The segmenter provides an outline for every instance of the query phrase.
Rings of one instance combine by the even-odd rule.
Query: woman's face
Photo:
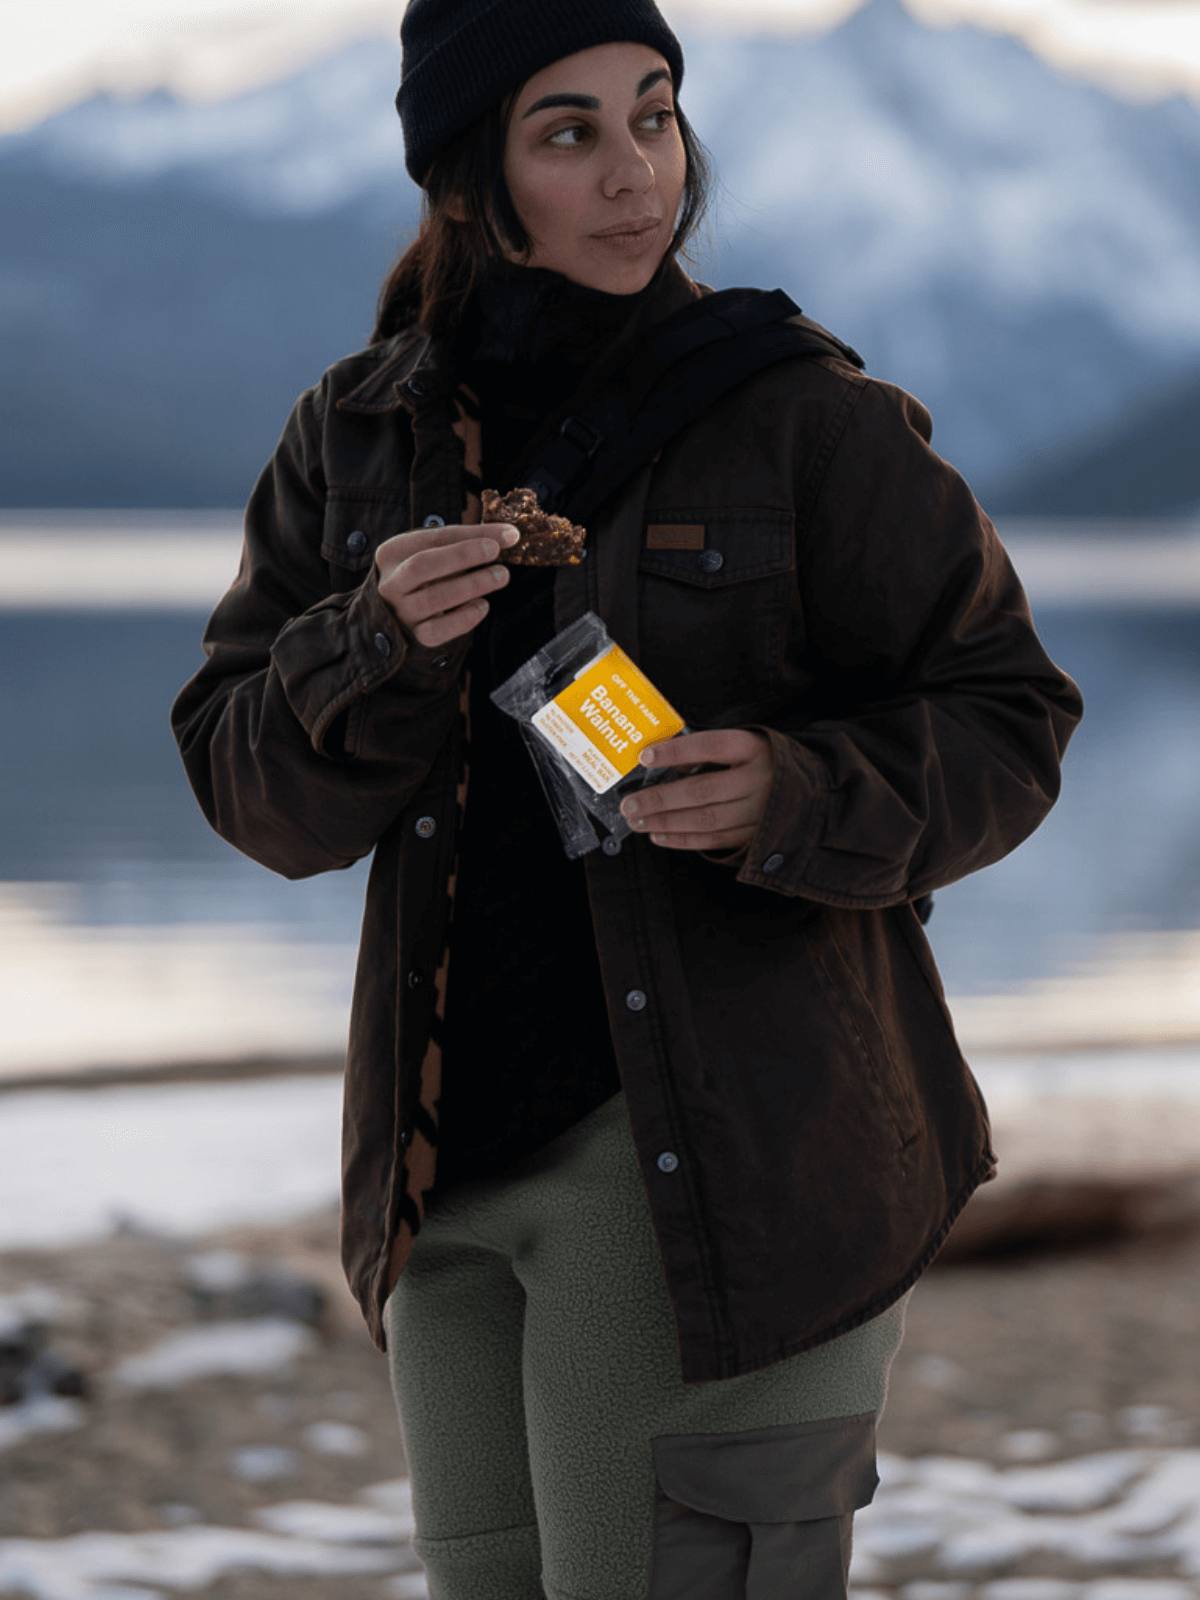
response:
[[[634,294],[647,285],[657,269],[673,235],[686,175],[686,158],[674,111],[673,85],[665,59],[651,48],[630,42],[597,46],[559,60],[530,78],[519,92],[511,113],[503,166],[513,202],[533,245],[526,265],[553,270],[582,285],[613,294]]]

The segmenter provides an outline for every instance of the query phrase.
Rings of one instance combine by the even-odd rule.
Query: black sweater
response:
[[[512,567],[509,585],[491,599],[489,617],[476,629],[470,653],[470,779],[459,855],[444,1031],[437,1192],[471,1177],[492,1175],[564,1132],[620,1088],[595,945],[582,862],[568,860],[516,722],[491,704],[489,693],[553,636],[554,569]],[[577,387],[587,369],[633,319],[651,316],[655,286],[634,297],[616,297],[581,288],[553,274],[517,268],[485,289],[464,341],[463,375],[481,402],[484,484],[504,491],[515,486],[507,475],[539,423]]]

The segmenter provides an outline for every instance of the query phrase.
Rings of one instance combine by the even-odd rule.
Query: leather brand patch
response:
[[[675,550],[702,550],[705,546],[705,526],[682,524],[649,524],[647,528],[646,549]]]

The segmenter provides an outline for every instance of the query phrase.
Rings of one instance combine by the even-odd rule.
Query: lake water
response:
[[[136,608],[51,605],[25,594],[20,609],[0,610],[0,748],[5,752],[0,798],[0,916],[9,974],[0,1070],[15,1070],[68,1064],[73,1048],[98,1061],[231,1052],[239,1043],[254,1050],[334,1047],[342,1034],[365,877],[363,867],[291,884],[242,858],[208,830],[186,786],[167,722],[172,695],[198,664],[203,611],[193,604],[171,608],[144,594]],[[1200,606],[1176,593],[1120,604],[1121,584],[1097,598],[1065,599],[1061,581],[1034,610],[1050,654],[1084,687],[1088,715],[1069,752],[1062,800],[1046,825],[1009,860],[939,894],[930,932],[951,993],[967,998],[1070,977],[1132,940],[1170,960],[1200,927]],[[57,990],[70,1041],[43,1048],[45,1007]],[[101,1035],[120,988],[131,984],[118,1043],[101,1049]],[[185,968],[208,986],[198,1011],[180,998]],[[221,1003],[222,986],[240,986],[243,1024]],[[99,568],[106,564],[102,537],[89,548]],[[148,987],[161,1014],[150,1028]],[[29,1014],[24,1030],[12,1019],[23,1003]],[[87,996],[95,995],[89,1035]]]

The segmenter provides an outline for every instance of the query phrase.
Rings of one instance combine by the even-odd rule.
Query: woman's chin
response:
[[[549,267],[576,284],[612,295],[634,295],[645,289],[657,272],[666,253],[665,245],[656,239],[652,249],[627,245],[623,237],[620,241],[592,240],[588,248],[558,261],[539,260],[536,253],[529,265]]]

